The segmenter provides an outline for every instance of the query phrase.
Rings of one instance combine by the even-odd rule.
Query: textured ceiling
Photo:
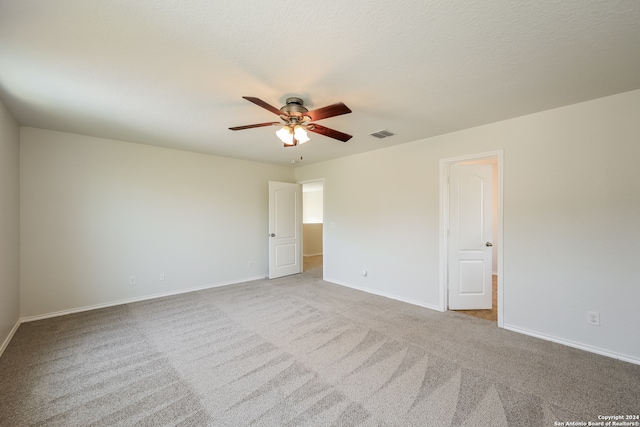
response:
[[[22,125],[280,164],[303,157],[302,165],[358,153],[613,94],[640,88],[640,0],[546,0],[536,1],[476,0],[440,1],[410,0],[327,1],[111,0],[0,0],[0,97]],[[284,148],[270,127],[231,132],[227,127],[271,121],[278,117],[241,98],[255,96],[279,108],[288,96],[300,96],[311,109],[343,101],[354,113],[322,120],[321,124],[355,136],[347,144],[312,133],[310,142],[295,148]],[[386,128],[397,135],[379,141],[368,134]]]

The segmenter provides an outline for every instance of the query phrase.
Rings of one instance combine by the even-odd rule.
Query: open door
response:
[[[302,245],[302,190],[300,184],[276,182],[269,181],[269,279],[300,273],[302,269],[301,253]]]
[[[459,310],[482,309],[492,309],[492,201],[493,187],[492,183],[493,173],[491,165],[481,164],[451,164],[449,172],[449,236],[448,247],[449,309]]]

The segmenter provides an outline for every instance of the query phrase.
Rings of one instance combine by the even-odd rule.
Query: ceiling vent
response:
[[[370,135],[379,139],[380,139],[392,136],[395,134],[385,129],[382,130],[378,131],[370,134]]]

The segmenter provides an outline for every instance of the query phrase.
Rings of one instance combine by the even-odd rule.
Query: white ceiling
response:
[[[432,1],[418,0],[317,1],[119,0],[0,0],[0,97],[21,125],[36,127],[285,165],[304,156],[298,166],[397,144],[640,88],[640,0],[465,0]],[[283,148],[272,126],[234,132],[227,127],[277,120],[277,116],[241,98],[255,96],[279,108],[288,96],[300,96],[311,110],[341,101],[354,110],[352,114],[321,120],[322,125],[353,135],[347,144],[311,132],[311,141],[297,148]],[[397,135],[379,140],[368,134],[386,128]]]

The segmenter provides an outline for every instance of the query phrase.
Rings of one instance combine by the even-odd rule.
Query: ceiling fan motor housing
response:
[[[293,116],[300,116],[308,112],[308,109],[304,107],[304,102],[302,99],[295,97],[291,97],[286,99],[286,105],[279,109],[285,114]]]

